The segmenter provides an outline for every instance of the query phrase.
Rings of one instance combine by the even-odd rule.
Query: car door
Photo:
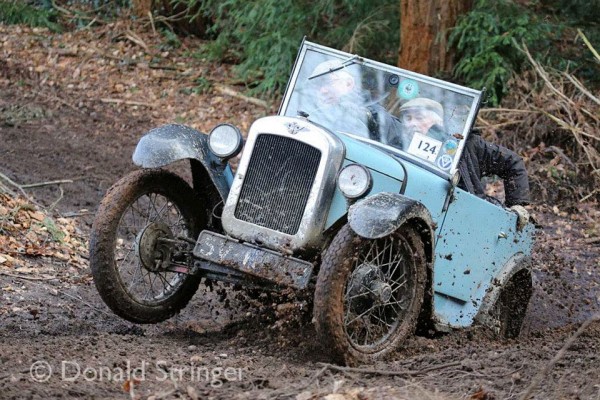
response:
[[[468,326],[472,323],[485,294],[493,279],[509,259],[519,253],[529,254],[532,240],[527,227],[525,231],[518,232],[516,228],[517,215],[502,207],[498,206],[458,188],[456,188],[437,237],[434,266],[434,304],[435,316],[440,323],[455,327]]]

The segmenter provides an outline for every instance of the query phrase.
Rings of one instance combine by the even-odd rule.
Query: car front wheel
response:
[[[423,244],[415,229],[409,226],[404,226],[386,237],[371,240],[358,237],[347,224],[337,234],[324,255],[315,290],[314,319],[319,337],[324,347],[331,350],[336,360],[350,365],[379,359],[393,351],[414,331],[424,298],[426,275],[426,263]]]
[[[191,249],[187,242],[195,240],[205,224],[198,210],[205,206],[185,181],[175,174],[161,170],[140,170],[127,175],[110,188],[100,205],[92,228],[90,244],[90,264],[95,284],[104,302],[118,315],[132,322],[141,323],[155,323],[168,319],[187,304],[199,286],[199,277],[190,275],[173,268],[178,263],[183,271],[188,267],[185,255]]]

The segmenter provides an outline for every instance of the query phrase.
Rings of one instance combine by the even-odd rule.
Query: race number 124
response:
[[[418,157],[426,160],[432,162],[434,162],[440,150],[442,143],[439,141],[418,133],[415,133],[408,148],[408,152]]]

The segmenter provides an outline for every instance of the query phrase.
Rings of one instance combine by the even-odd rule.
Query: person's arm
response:
[[[382,143],[390,145],[397,148],[402,149],[408,144],[403,140],[402,129],[402,125],[398,118],[392,115],[382,106],[378,104],[375,104],[368,107],[370,115],[369,118],[369,128],[372,139]]]
[[[530,200],[528,175],[522,158],[514,152],[502,146],[488,142],[478,136],[475,139],[479,141],[478,146],[480,149],[480,165],[482,176],[491,175],[496,175],[503,179],[505,191],[505,206],[510,207],[517,205],[524,205],[529,204]]]

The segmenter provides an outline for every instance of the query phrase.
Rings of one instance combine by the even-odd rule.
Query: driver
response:
[[[337,61],[327,61],[318,65],[312,72],[311,77],[315,77],[317,84],[317,101],[320,107],[326,108],[352,100],[355,87],[355,81],[353,76],[344,68],[328,73],[329,70],[340,66]]]
[[[364,100],[359,91],[354,76],[349,72],[347,67],[339,68],[343,65],[335,59],[318,64],[312,72],[309,78],[309,86],[314,94],[314,109],[309,111],[309,118],[332,130],[368,137],[368,126],[366,113],[363,107]],[[332,68],[337,70],[329,72]]]
[[[308,79],[315,96],[315,108],[309,112],[309,118],[313,121],[325,126],[329,129],[372,139],[387,144],[389,143],[388,137],[396,136],[389,133],[400,130],[399,121],[386,112],[385,108],[376,102],[370,100],[370,96],[366,90],[362,90],[361,85],[359,66],[352,65],[344,66],[337,60],[331,60],[320,63],[316,66]]]

